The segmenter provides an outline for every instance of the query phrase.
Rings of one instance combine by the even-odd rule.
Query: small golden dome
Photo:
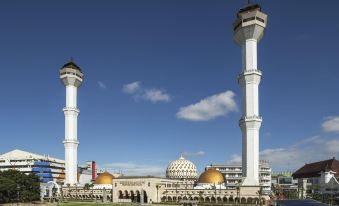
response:
[[[198,182],[200,183],[215,184],[221,184],[225,182],[225,180],[223,174],[219,171],[214,168],[209,168],[209,169],[202,173],[199,178]]]
[[[111,174],[107,172],[103,172],[105,173],[100,174],[95,180],[94,184],[110,184],[110,186],[113,182],[113,178],[115,177]]]

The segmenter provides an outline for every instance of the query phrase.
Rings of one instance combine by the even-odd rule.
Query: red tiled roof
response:
[[[320,177],[320,174],[322,171],[331,170],[335,172],[338,172],[334,175],[339,176],[339,161],[333,158],[333,159],[326,160],[318,162],[307,164],[306,164],[302,167],[292,174],[293,178],[305,178],[316,177]]]

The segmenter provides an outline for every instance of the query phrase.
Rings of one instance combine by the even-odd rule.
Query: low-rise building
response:
[[[323,194],[330,193],[339,193],[339,181],[338,183],[339,175],[339,161],[333,157],[332,159],[306,164],[292,174],[292,177],[298,180],[298,186],[300,193],[300,197],[305,197],[311,193],[318,192]]]

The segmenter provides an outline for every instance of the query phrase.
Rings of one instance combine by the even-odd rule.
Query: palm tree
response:
[[[259,197],[259,200],[260,206],[262,206],[262,198],[261,200],[263,193],[263,189],[261,185],[260,188],[257,193]]]

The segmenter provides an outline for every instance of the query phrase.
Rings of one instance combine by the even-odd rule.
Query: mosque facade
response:
[[[83,187],[65,186],[61,187],[63,199],[76,199],[120,203],[145,203],[176,202],[189,201],[229,203],[259,203],[259,199],[263,202],[267,202],[269,196],[259,195],[246,187],[236,187],[231,189],[227,187],[225,175],[215,167],[208,168],[198,176],[196,165],[182,156],[177,160],[172,161],[168,166],[166,170],[166,177],[144,176],[123,176],[116,177],[108,172],[104,172],[97,176],[92,186],[87,188]]]

